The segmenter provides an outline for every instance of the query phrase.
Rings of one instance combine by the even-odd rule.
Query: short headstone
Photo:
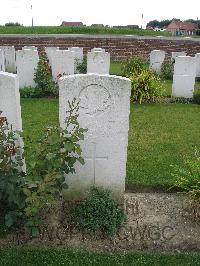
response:
[[[5,71],[11,73],[16,73],[16,60],[15,47],[13,46],[0,46],[0,49],[3,50],[5,59]]]
[[[195,55],[196,61],[196,77],[200,77],[200,53],[198,53]]]
[[[174,68],[173,84],[172,89],[172,95],[173,97],[177,97],[192,98],[193,96],[195,82],[196,72],[196,61],[195,57],[185,56],[180,56],[176,58]]]
[[[52,53],[52,75],[55,81],[57,81],[60,76],[66,75],[70,75],[74,74],[74,64],[75,66],[74,59],[74,52],[67,50],[56,50],[56,51]]]
[[[37,47],[35,46],[25,46],[21,48],[23,49],[21,50],[28,50],[26,49],[31,50],[37,50]]]
[[[0,71],[4,71],[5,73],[5,59],[3,50],[0,49]]]
[[[68,50],[74,52],[75,66],[74,73],[77,74],[79,73],[78,68],[77,70],[78,65],[82,63],[83,61],[83,48],[79,47],[69,47]]]
[[[184,52],[172,52],[172,54],[171,61],[174,62],[175,62],[176,58],[180,56],[186,56],[187,55],[186,52],[182,51]]]
[[[20,102],[19,83],[18,76],[15,74],[0,72],[0,111],[3,111],[2,116],[3,116],[7,117],[9,124],[12,124],[14,130],[18,130],[21,131],[22,129],[21,109]]]
[[[53,53],[57,50],[59,50],[59,47],[45,47],[45,51],[48,59],[49,60],[49,64],[52,68],[52,59]]]
[[[165,59],[165,51],[159,50],[153,50],[152,52],[151,50],[150,57],[150,69],[158,74],[161,74],[161,71],[162,65]]]
[[[100,51],[90,51],[92,52],[88,52],[87,57],[87,73],[105,74],[109,74],[110,66],[110,55],[108,52]]]
[[[70,186],[65,197],[72,198],[76,198],[83,197],[88,188],[92,186],[104,187],[112,190],[114,196],[120,200],[125,190],[125,183],[128,139],[129,120],[131,83],[129,79],[121,77],[106,75],[90,74],[82,75],[63,76],[59,81],[59,119],[62,128],[66,125],[64,124],[68,101],[72,101],[74,97],[80,101],[79,106],[79,122],[81,127],[89,129],[81,143],[85,163],[83,166],[78,163],[76,165],[76,174],[71,174],[66,176],[66,183]]]
[[[17,73],[17,74],[19,78],[19,84],[20,88],[26,87],[28,86],[35,87],[36,85],[34,81],[34,75],[36,71],[39,59],[38,51],[37,50],[23,49],[25,50],[21,50],[17,51],[16,55]]]

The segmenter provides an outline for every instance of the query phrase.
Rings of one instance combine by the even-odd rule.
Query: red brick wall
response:
[[[111,54],[111,58],[117,60],[122,60],[127,58],[133,55],[139,55],[148,58],[151,51],[155,49],[160,49],[165,51],[169,60],[172,51],[186,51],[188,55],[193,55],[198,52],[200,52],[200,40],[193,40],[170,38],[169,39],[165,38],[161,39],[156,37],[155,38],[137,37],[109,37],[76,36],[78,37],[70,36],[53,36],[36,36],[32,37],[16,36],[9,37],[0,35],[0,45],[14,45],[18,49],[25,45],[34,45],[41,49],[45,46],[59,46],[62,50],[72,46],[76,46],[83,47],[85,53],[89,50],[94,47],[99,47],[104,48]]]

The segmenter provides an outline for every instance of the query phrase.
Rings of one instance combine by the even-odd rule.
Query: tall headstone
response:
[[[83,61],[83,48],[79,47],[69,47],[68,50],[74,52],[75,66],[74,73],[77,74],[79,73],[78,68],[77,70],[78,65],[82,63]]]
[[[182,51],[184,52],[172,52],[171,61],[175,63],[176,58],[180,56],[186,56],[186,52]]]
[[[69,186],[66,197],[71,198],[78,198],[84,196],[84,193],[92,186],[96,186],[111,189],[116,198],[121,198],[125,189],[125,183],[128,139],[129,120],[131,83],[129,79],[121,77],[106,75],[90,74],[82,75],[63,76],[59,81],[59,118],[61,127],[65,127],[65,119],[68,101],[72,101],[74,97],[79,101],[79,121],[81,128],[88,128],[84,141],[81,142],[85,163],[83,166],[78,163],[76,165],[76,173],[67,175],[66,182]]]
[[[196,77],[200,77],[200,53],[198,53],[195,55],[196,61]]]
[[[74,59],[74,52],[67,50],[56,50],[52,55],[52,75],[55,81],[57,81],[60,76],[66,75],[70,75],[74,74],[74,64],[75,66]]]
[[[0,49],[3,50],[5,59],[5,71],[11,73],[16,73],[16,60],[15,47],[13,46],[0,46]]]
[[[52,61],[53,53],[57,50],[59,50],[59,47],[45,47],[45,51],[48,59],[49,60],[49,64],[52,68]]]
[[[87,57],[87,73],[105,74],[109,74],[110,66],[110,55],[108,52],[100,51],[90,51],[92,52],[88,52]]]
[[[14,74],[4,72],[0,72],[0,111],[3,111],[2,116],[3,116],[7,117],[9,124],[12,124],[14,130],[22,131],[22,128],[21,109],[20,102],[19,83],[18,76]]]
[[[17,73],[17,74],[19,78],[19,84],[20,88],[26,87],[28,86],[35,87],[36,85],[34,81],[34,75],[36,71],[39,59],[38,51],[36,50],[25,49],[17,51],[16,55]]]
[[[196,61],[195,57],[185,56],[180,56],[176,58],[174,68],[173,84],[172,89],[172,95],[173,97],[177,97],[192,98],[193,96],[195,82],[196,72]]]
[[[163,63],[165,59],[165,51],[159,50],[153,50],[152,52],[151,50],[150,57],[150,69],[158,74],[161,74],[161,68]]]
[[[0,49],[0,71],[4,71],[5,73],[5,59],[3,50]]]

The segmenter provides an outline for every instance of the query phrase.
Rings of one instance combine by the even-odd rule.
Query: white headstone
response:
[[[53,53],[57,50],[59,50],[59,47],[45,47],[45,51],[48,59],[49,60],[49,64],[52,68],[52,59]]]
[[[161,74],[161,68],[163,63],[165,59],[165,51],[159,50],[153,50],[152,52],[151,50],[150,57],[150,69],[158,74]]]
[[[92,74],[81,75],[63,76],[59,81],[59,116],[61,127],[64,127],[64,123],[65,119],[68,101],[72,101],[74,97],[80,101],[79,106],[79,122],[81,127],[89,129],[81,143],[85,163],[83,166],[78,163],[76,165],[76,174],[69,174],[66,178],[66,183],[70,186],[65,197],[81,197],[89,187],[96,186],[111,189],[114,194],[117,198],[121,198],[125,189],[125,183],[128,139],[129,119],[130,104],[131,84],[130,80],[126,78],[115,76]]]
[[[31,50],[37,50],[37,47],[35,46],[26,46],[22,47],[22,50],[25,50],[23,49],[28,50],[26,49]]]
[[[5,71],[11,73],[16,73],[16,62],[15,47],[13,46],[0,46],[0,49],[4,51],[5,63]]]
[[[12,124],[14,130],[22,131],[21,107],[20,104],[19,81],[17,75],[9,73],[4,72],[0,72],[0,111],[3,111],[2,116],[3,116],[7,117],[9,124]]]
[[[180,56],[176,58],[174,68],[173,84],[172,89],[172,95],[173,97],[177,97],[192,98],[193,96],[195,82],[196,72],[196,61],[195,57],[185,56]]]
[[[196,61],[196,77],[200,77],[200,53],[198,53],[195,55]]]
[[[87,73],[105,74],[109,74],[110,66],[110,54],[106,52],[102,51],[90,51],[92,52],[88,52],[87,57]]]
[[[79,73],[77,69],[77,66],[83,62],[83,48],[77,47],[69,47],[68,49],[69,51],[73,51],[74,52],[75,64],[75,69],[74,71],[76,71],[73,73],[77,74]]]
[[[90,51],[94,52],[99,51],[105,52],[105,49],[101,48],[94,48]]]
[[[74,74],[74,64],[75,66],[74,59],[74,52],[67,50],[56,50],[56,51],[52,53],[52,75],[55,81],[57,81],[58,77],[65,75],[70,75]]]
[[[4,71],[5,73],[5,59],[3,50],[0,49],[0,71]]]
[[[174,62],[175,62],[176,58],[180,56],[186,56],[187,55],[186,52],[172,52],[172,54],[171,61]]]
[[[23,50],[21,50],[17,51],[16,55],[17,73],[19,78],[19,82],[20,88],[26,87],[28,86],[35,87],[36,85],[34,81],[34,75],[36,71],[39,59],[39,56],[37,50],[33,50],[25,49]]]

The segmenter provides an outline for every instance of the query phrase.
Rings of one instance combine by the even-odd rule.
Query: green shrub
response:
[[[126,217],[122,210],[118,207],[117,203],[112,199],[110,191],[99,188],[92,188],[90,191],[88,196],[85,201],[76,206],[72,211],[71,215],[77,229],[82,230],[97,236],[106,235],[112,235],[116,233],[120,226],[126,219]]]
[[[200,104],[200,89],[196,89],[193,96],[193,102],[197,104]]]
[[[134,75],[134,73],[130,78],[132,83],[131,96],[131,100],[134,101],[139,102],[140,104],[144,101],[149,101],[153,102],[158,98],[162,96],[164,92],[164,88],[162,86],[160,79],[156,74],[149,70],[142,70],[138,75]]]
[[[34,80],[36,84],[36,88],[33,90],[36,91],[32,94],[34,95],[40,95],[40,97],[57,97],[58,95],[58,86],[54,81],[52,76],[51,69],[48,63],[48,59],[47,58],[46,53],[42,53],[44,54],[41,54],[39,59],[37,68],[34,76]],[[30,91],[31,95],[32,93],[32,91]]]
[[[62,198],[62,190],[68,188],[64,182],[66,174],[75,172],[74,165],[78,160],[82,164],[85,162],[81,156],[82,151],[79,143],[84,137],[85,129],[80,128],[78,121],[78,104],[75,99],[69,105],[69,109],[66,113],[66,127],[63,129],[59,127],[48,127],[45,132],[44,136],[37,142],[36,149],[31,151],[31,158],[27,167],[27,173],[22,172],[23,159],[21,155],[21,149],[20,145],[16,145],[16,133],[8,126],[6,118],[1,118],[0,129],[0,203],[5,203],[6,209],[6,214],[5,218],[7,227],[10,227],[18,221],[22,222],[33,237],[38,234],[38,227],[41,223],[40,218],[40,212],[46,205]]]
[[[87,57],[84,57],[83,60],[83,62],[79,64],[78,63],[77,69],[80,74],[86,74],[87,72]]]
[[[38,88],[28,87],[23,87],[25,88],[21,88],[20,91],[20,96],[23,98],[41,98],[43,95],[42,89]]]
[[[172,175],[174,178],[174,186],[179,188],[194,199],[198,201],[200,204],[200,155],[198,151],[196,151],[194,158],[195,159],[189,159],[185,160],[184,167],[176,166],[172,165]]]
[[[124,76],[129,78],[134,75],[136,76],[140,74],[143,70],[147,70],[148,68],[147,60],[146,62],[143,58],[137,57],[133,57],[129,59],[122,65],[122,72],[123,76]]]
[[[173,63],[165,63],[162,65],[161,72],[161,78],[164,80],[171,80],[173,79],[174,65]]]

